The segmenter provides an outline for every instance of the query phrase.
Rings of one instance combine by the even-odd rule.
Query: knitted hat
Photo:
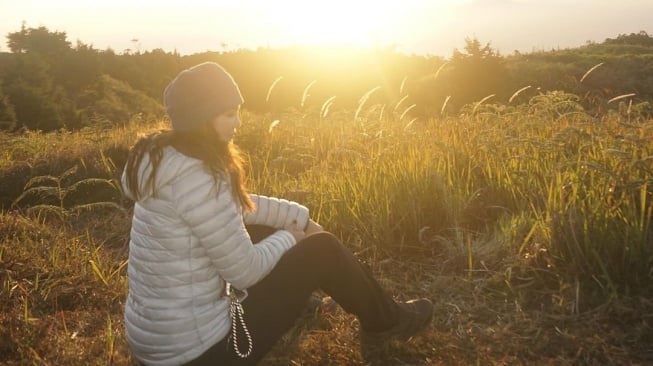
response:
[[[229,110],[236,107],[244,101],[239,89],[233,78],[226,70],[216,63],[206,62],[180,72],[177,76],[166,88],[164,92],[164,105],[171,120],[173,129],[179,131],[185,131],[190,130]]]

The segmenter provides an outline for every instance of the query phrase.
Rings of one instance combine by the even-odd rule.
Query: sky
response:
[[[86,0],[0,0],[0,32],[3,36],[0,51],[7,52],[6,35],[20,30],[23,21],[28,28],[44,26],[51,31],[65,32],[73,46],[79,41],[101,50],[110,48],[117,52],[132,51],[146,51],[158,48],[168,51],[176,51],[184,55],[207,51],[223,51],[243,48],[274,47],[313,44],[351,44],[357,46],[393,46],[402,53],[450,57],[454,48],[463,49],[466,37],[476,38],[483,43],[489,43],[502,54],[579,47],[590,41],[599,42],[617,35],[643,31],[653,35],[653,0],[403,0],[393,1],[371,0],[336,0],[322,1],[300,0],[238,0],[174,1],[128,0],[96,1]]]

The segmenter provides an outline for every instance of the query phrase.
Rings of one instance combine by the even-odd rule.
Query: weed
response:
[[[627,124],[617,115],[599,120],[587,114],[576,95],[558,91],[537,93],[521,105],[514,101],[526,98],[525,87],[514,93],[508,106],[490,102],[490,96],[464,108],[461,116],[447,116],[448,96],[441,108],[442,119],[407,119],[412,107],[403,99],[394,104],[367,106],[374,89],[362,97],[354,113],[331,109],[335,96],[327,99],[315,117],[289,112],[278,119],[247,113],[236,140],[251,161],[250,187],[253,192],[294,199],[309,207],[314,218],[344,241],[397,298],[420,294],[433,298],[438,309],[437,324],[407,350],[394,349],[396,355],[409,363],[458,364],[501,364],[650,363],[651,277],[653,273],[653,122],[632,114]],[[12,197],[13,209],[0,214],[0,310],[0,362],[75,364],[130,364],[130,359],[121,325],[126,282],[129,205],[109,197],[120,194],[117,178],[122,166],[109,151],[125,151],[142,131],[160,129],[158,124],[74,133],[0,135],[11,149],[0,155],[0,170],[26,174],[18,192]],[[330,354],[343,364],[361,363],[351,316],[342,312],[296,328],[304,336],[300,347],[273,350],[267,359],[271,364],[318,363]],[[45,161],[58,168],[47,174],[32,169]],[[83,175],[91,165],[105,176],[99,178]],[[631,97],[624,94],[611,102],[619,102]],[[314,81],[305,88],[304,102]]]

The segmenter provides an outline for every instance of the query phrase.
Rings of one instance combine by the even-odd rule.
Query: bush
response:
[[[163,116],[164,110],[161,104],[144,93],[134,89],[127,83],[114,79],[107,75],[102,75],[94,85],[80,96],[78,106],[83,117],[83,125],[92,125],[98,123],[107,123],[117,125],[122,125],[128,122],[138,115],[142,119],[150,119]]]

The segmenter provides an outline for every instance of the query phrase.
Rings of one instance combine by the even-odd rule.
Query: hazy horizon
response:
[[[117,52],[132,50],[147,51],[158,48],[183,54],[192,54],[200,52],[316,44],[350,44],[360,46],[394,46],[403,53],[449,57],[455,48],[463,48],[465,37],[475,37],[484,43],[490,42],[492,46],[503,54],[578,47],[589,41],[600,42],[619,35],[653,30],[653,1],[639,0],[625,0],[617,3],[609,0],[553,0],[545,3],[533,0],[449,0],[436,2],[420,0],[378,3],[373,1],[335,0],[309,3],[280,0],[274,3],[252,0],[217,5],[200,2],[182,2],[178,0],[163,2],[115,0],[110,3],[94,3],[80,0],[52,2],[37,0],[10,3],[0,0],[0,31],[5,38],[8,33],[19,31],[23,22],[29,27],[45,26],[51,31],[64,31],[73,46],[78,40],[101,50],[110,48]],[[0,45],[0,51],[7,52],[6,39]]]

